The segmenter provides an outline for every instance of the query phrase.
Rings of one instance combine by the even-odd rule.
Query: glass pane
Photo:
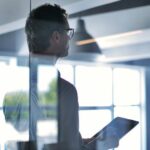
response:
[[[139,121],[139,124],[123,137],[120,141],[119,146],[119,147],[115,149],[118,150],[124,150],[131,149],[131,144],[132,146],[132,150],[141,150],[141,140],[142,142],[141,135],[141,124],[142,126],[140,119],[140,108],[135,106],[133,108],[133,106],[131,107],[117,107],[114,109],[114,113],[115,117],[118,116],[127,118]]]
[[[33,108],[33,112],[32,117],[33,121],[35,121],[32,126],[34,128],[35,125],[36,130],[32,129],[36,132],[34,133],[37,139],[37,145],[39,150],[43,149],[44,145],[50,144],[54,144],[58,142],[58,93],[58,81],[57,83],[58,72],[55,67],[51,65],[51,59],[48,57],[41,56],[43,57],[33,58],[33,59],[32,63],[35,63],[34,70],[32,67],[31,73],[33,70],[33,74],[31,87],[34,89],[31,91],[32,99],[32,104],[31,108]],[[37,78],[34,71],[36,71],[36,67],[37,65]],[[36,77],[37,79],[37,81],[36,82]]]
[[[140,103],[140,95],[141,97],[140,90],[140,72],[138,70],[126,68],[118,68],[114,69],[114,104],[117,105],[135,105]]]
[[[30,3],[29,1],[17,0],[9,1],[5,0],[1,0],[0,3],[0,54],[4,56],[15,56],[26,55],[28,54],[28,50],[26,42],[25,32],[24,28],[25,24],[25,19],[28,14],[30,11]]]
[[[8,143],[8,141],[27,141],[29,140],[29,112],[28,114],[29,108],[29,71],[28,67],[25,67],[17,66],[16,62],[17,62],[15,58],[3,57],[3,63],[0,63],[1,67],[0,74],[0,95],[1,99],[0,104],[1,109],[0,114],[0,136],[1,134],[0,139],[1,145],[4,149],[4,144],[6,148],[7,147],[11,147],[9,148],[12,149],[12,146],[16,146],[15,143],[13,144],[10,142]],[[6,147],[5,143],[7,143]]]
[[[17,66],[18,59],[21,55],[28,54],[28,49],[24,49],[24,44],[26,43],[24,31],[25,18],[29,12],[30,8],[29,1],[16,0],[10,1],[1,0],[0,3],[0,26],[1,24],[0,33],[0,68],[1,66],[0,75],[0,105],[1,109],[0,114],[0,150],[8,149],[8,150],[12,149],[16,150],[17,146],[15,142],[11,141],[27,141],[29,138],[29,131],[28,127],[29,121],[29,112],[28,114],[29,106],[29,73],[28,64],[24,64],[24,57],[22,57],[22,66]]]
[[[55,68],[51,66],[40,66],[38,72],[38,89],[39,99],[39,103],[42,109],[43,114],[44,112],[44,116],[38,123],[38,129],[37,133],[39,137],[49,137],[48,140],[51,143],[56,143],[57,141],[57,136],[58,132],[57,125],[58,127],[57,120],[57,72]]]
[[[79,101],[80,106],[98,106],[111,105],[112,103],[112,72],[111,68],[107,67],[95,67],[87,66],[89,67],[83,66],[77,66],[76,71],[76,86],[78,91]]]
[[[9,1],[1,0],[0,7],[0,25],[8,25],[10,23],[14,22],[14,24],[11,25],[13,26],[9,26],[10,28],[6,30],[9,30],[17,28],[21,28],[19,27],[25,22],[19,22],[25,17],[26,17],[29,11],[29,1],[23,1],[17,0]],[[17,23],[21,23],[15,26],[15,20],[16,21],[20,21]],[[9,42],[11,43],[10,40]]]
[[[82,110],[80,111],[79,112],[79,120],[80,124],[79,125],[81,134],[83,138],[89,138],[91,137],[103,128],[106,124],[110,122],[111,118],[111,112],[108,110]]]

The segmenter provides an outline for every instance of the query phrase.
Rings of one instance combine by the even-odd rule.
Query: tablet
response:
[[[120,139],[125,135],[131,130],[139,123],[138,121],[125,118],[121,117],[117,117],[114,119],[101,130],[93,136],[89,142],[90,143],[96,140],[97,138],[98,140],[99,135],[103,135],[101,134],[106,135],[108,131],[110,133],[111,133],[113,128],[115,131],[115,132],[119,138]]]

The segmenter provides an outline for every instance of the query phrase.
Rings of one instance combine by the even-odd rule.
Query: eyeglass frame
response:
[[[74,28],[68,28],[64,30],[67,31],[67,34],[71,40],[74,35]]]
[[[67,28],[65,29],[56,29],[60,31],[60,32],[65,31],[67,31],[67,34],[71,40],[74,35],[74,28]],[[69,32],[68,33],[68,31],[69,31]],[[70,33],[70,31],[71,31],[71,32]]]

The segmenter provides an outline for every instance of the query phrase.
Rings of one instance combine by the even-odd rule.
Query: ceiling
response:
[[[87,0],[52,0],[51,3],[56,3],[62,5],[66,9],[69,14],[69,21],[70,25],[76,28],[76,21],[78,17],[82,17],[85,21],[87,30],[94,38],[95,36],[98,43],[101,48],[103,53],[106,57],[105,61],[125,61],[149,59],[150,57],[150,18],[150,4],[149,0],[93,0],[95,1]],[[17,52],[22,46],[25,40],[24,29],[25,20],[30,10],[30,5],[29,1],[19,0],[7,1],[9,0],[1,0],[0,3],[0,52],[4,53],[10,51]],[[49,2],[48,0],[43,1],[39,0],[32,0],[32,8],[36,7],[42,3]],[[103,59],[104,62],[104,56]]]

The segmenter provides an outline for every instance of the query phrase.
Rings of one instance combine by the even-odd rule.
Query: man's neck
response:
[[[55,56],[49,56],[51,60],[53,65],[55,65],[57,60],[59,59]]]
[[[32,54],[30,55],[32,58],[33,59],[37,62],[35,63],[46,63],[50,65],[55,65],[58,58],[59,57],[53,56],[43,55],[39,54],[41,55],[37,54],[39,55],[35,54]]]

